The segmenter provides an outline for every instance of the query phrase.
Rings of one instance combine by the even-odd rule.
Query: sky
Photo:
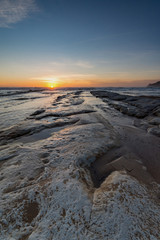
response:
[[[0,87],[94,87],[145,86],[149,83],[159,81],[160,79],[160,0],[44,0],[0,0]]]

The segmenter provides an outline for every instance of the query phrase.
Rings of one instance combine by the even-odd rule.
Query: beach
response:
[[[160,209],[160,178],[159,174],[160,166],[160,90],[151,88],[137,88],[133,89],[125,88],[98,88],[94,89],[65,89],[61,90],[27,89],[0,89],[0,96],[0,120],[0,201],[0,240],[75,240],[79,239],[94,240],[107,239],[111,240],[138,239],[160,239],[159,213]]]

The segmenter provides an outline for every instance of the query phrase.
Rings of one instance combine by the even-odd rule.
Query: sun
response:
[[[50,89],[54,89],[56,87],[57,83],[56,84],[57,80],[56,78],[51,78],[50,80],[49,78],[48,84]]]

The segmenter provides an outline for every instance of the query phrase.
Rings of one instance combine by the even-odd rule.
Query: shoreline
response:
[[[29,240],[42,239],[48,240],[53,239],[57,240],[62,239],[77,239],[96,240],[109,238],[114,239],[136,239],[135,229],[142,234],[143,238],[149,239],[151,232],[154,237],[158,236],[160,231],[158,224],[160,220],[159,214],[160,208],[159,196],[160,186],[152,176],[159,182],[159,154],[159,137],[150,133],[148,129],[148,125],[144,128],[144,121],[147,125],[151,120],[152,115],[143,119],[138,119],[124,114],[117,110],[101,98],[97,98],[87,91],[74,91],[54,94],[48,98],[44,106],[39,102],[39,109],[29,109],[28,114],[23,121],[0,132],[1,145],[0,192],[0,212],[1,216],[0,227],[2,234],[2,240],[11,238],[15,240],[25,239]],[[152,222],[152,230],[150,227]]]

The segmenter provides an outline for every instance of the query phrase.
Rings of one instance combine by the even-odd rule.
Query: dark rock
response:
[[[148,133],[150,133],[159,137],[160,137],[160,128],[158,127],[152,127],[148,129]]]
[[[31,114],[31,116],[39,115],[40,114],[45,112],[45,110],[44,109],[40,109]]]
[[[100,98],[105,102],[106,102],[117,110],[129,116],[133,116],[138,118],[142,118],[146,117],[150,115],[160,116],[160,107],[159,109],[160,103],[160,97],[158,96],[133,96],[125,95],[107,91],[91,91],[91,93],[95,96]]]
[[[117,93],[106,91],[91,91],[92,94],[97,97],[104,98],[108,98],[112,100],[117,100],[117,101],[121,100],[125,100],[127,97],[127,95],[122,95]]]
[[[156,82],[152,84],[150,84],[146,87],[159,87],[160,89],[160,81]]]
[[[150,124],[155,125],[160,125],[160,118],[157,117],[152,119],[149,121]]]

